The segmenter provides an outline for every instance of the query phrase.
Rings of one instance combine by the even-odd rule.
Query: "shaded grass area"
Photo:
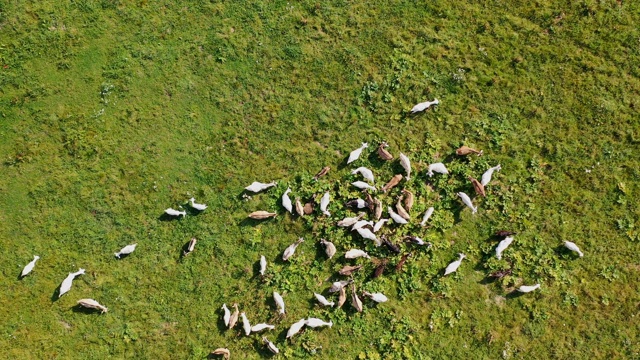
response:
[[[640,91],[638,5],[631,2],[488,2],[484,4],[397,1],[392,3],[240,2],[235,3],[78,1],[69,3],[16,1],[0,6],[0,155],[4,177],[0,185],[0,242],[4,250],[0,281],[4,289],[0,343],[10,358],[204,358],[214,347],[229,346],[234,357],[268,358],[258,336],[246,338],[237,331],[223,331],[219,306],[238,302],[253,322],[277,321],[271,291],[283,292],[289,313],[270,337],[288,357],[358,358],[529,357],[637,358],[638,272],[638,96]],[[416,193],[415,218],[430,205],[437,208],[429,230],[398,229],[398,236],[413,230],[434,243],[433,252],[418,251],[400,274],[390,269],[382,279],[366,280],[374,265],[355,277],[364,290],[385,292],[392,300],[357,314],[347,305],[343,310],[318,310],[311,294],[326,289],[344,260],[325,261],[315,241],[325,235],[343,249],[363,243],[334,228],[334,220],[351,214],[332,202],[333,219],[291,219],[278,204],[288,183],[302,199],[327,190],[343,198],[356,197],[343,159],[363,141],[388,141],[392,152],[409,154],[417,174],[405,186]],[[473,217],[455,198],[456,191],[471,191],[466,175],[477,176],[498,162],[502,167]],[[334,329],[307,330],[291,344],[284,341],[285,327],[307,315],[334,320]],[[159,219],[164,208],[184,206],[191,195],[211,208],[172,222]],[[496,261],[490,234],[505,227],[519,232],[504,261]],[[397,163],[383,163],[366,153],[358,164],[372,167],[380,184],[402,169]],[[241,189],[254,181],[280,180],[277,188],[244,202]],[[108,315],[74,312],[75,301],[90,296],[109,307]],[[86,267],[69,294],[56,301],[53,293],[67,273]],[[307,239],[289,265],[278,261],[282,250],[301,235]],[[446,162],[452,176],[428,179],[423,170],[436,159]],[[460,251],[469,255],[455,276],[441,279],[442,270]],[[278,218],[262,223],[245,221],[246,214],[257,209],[278,210]],[[414,117],[406,113],[415,103],[437,97],[442,105]],[[484,157],[460,159],[450,155],[462,144],[484,149]],[[507,295],[522,282],[542,282],[542,291],[518,297]],[[514,275],[492,283],[485,280],[488,273],[508,266],[507,260],[514,264]],[[18,282],[15,278],[34,253],[42,257],[32,274]],[[579,260],[559,247],[565,239],[578,243],[587,255]],[[259,280],[254,266],[262,253],[269,259],[269,277]],[[138,242],[137,252],[119,262],[113,256],[123,245]],[[180,247],[193,236],[199,238],[195,253],[180,259]],[[309,178],[326,164],[333,168],[326,179],[314,184]],[[378,258],[389,255],[369,246]],[[391,205],[396,192],[384,199]]]

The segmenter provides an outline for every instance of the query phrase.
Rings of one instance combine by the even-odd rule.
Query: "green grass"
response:
[[[640,157],[640,69],[640,8],[635,2],[595,1],[483,2],[323,2],[19,1],[0,3],[0,242],[2,246],[0,314],[0,346],[10,359],[73,358],[204,358],[216,347],[229,347],[234,358],[270,358],[258,336],[223,330],[220,305],[238,302],[253,323],[275,321],[278,329],[268,335],[286,358],[361,359],[414,358],[638,358],[638,325]],[[423,230],[414,225],[399,228],[392,239],[412,232],[434,243],[432,251],[418,250],[400,274],[392,269],[399,258],[335,228],[335,220],[351,214],[340,203],[356,196],[345,157],[365,140],[372,145],[356,164],[372,167],[380,185],[402,170],[398,162],[382,163],[375,155],[375,145],[388,140],[392,154],[409,154],[415,175],[403,185],[415,193],[414,224],[429,205],[436,208],[431,228]],[[349,247],[363,247],[377,258],[389,257],[390,267],[382,278],[371,280],[372,263],[354,277],[360,290],[383,291],[392,300],[358,314],[347,303],[343,309],[318,309],[311,293],[325,290],[345,261],[339,257]],[[295,219],[285,214],[278,200],[288,185],[301,198],[332,190],[331,220],[321,217]],[[465,176],[477,176],[499,162],[503,168],[495,177],[475,216],[456,199],[456,191],[473,192]],[[334,320],[334,328],[305,332],[291,343],[283,339],[289,324],[308,315]],[[162,210],[184,204],[192,196],[210,206],[204,213],[175,221],[161,221]],[[520,232],[502,261],[496,260],[490,235],[501,228]],[[278,187],[244,202],[239,194],[253,181],[279,180]],[[110,308],[106,315],[75,311],[76,300],[91,297]],[[52,296],[66,275],[79,267],[88,269],[57,302]],[[442,105],[417,116],[406,116],[413,104],[437,97]],[[306,240],[288,265],[279,261],[283,249],[302,235]],[[424,169],[435,160],[445,161],[452,175],[427,178]],[[543,284],[540,291],[516,298],[506,295],[521,282]],[[460,251],[468,254],[457,274],[443,279],[442,270]],[[271,293],[281,291],[288,307],[287,317],[278,323]],[[246,221],[247,213],[259,209],[278,211],[278,218],[262,222]],[[334,241],[340,252],[328,262],[317,242],[321,236]],[[456,158],[453,151],[462,144],[485,150],[482,157]],[[487,283],[486,275],[509,264],[514,263],[513,276]],[[565,239],[578,243],[586,255],[579,260],[559,247]],[[34,254],[42,256],[32,274],[20,281],[17,275]],[[269,259],[268,276],[263,281],[254,275],[260,254]],[[137,252],[118,262],[112,253],[137,241]],[[193,236],[199,240],[194,253],[181,260],[180,248]],[[327,164],[333,170],[316,184],[310,177]],[[390,205],[399,193],[399,188],[380,198]]]

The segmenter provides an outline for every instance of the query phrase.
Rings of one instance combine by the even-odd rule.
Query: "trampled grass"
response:
[[[223,330],[220,306],[237,302],[253,322],[277,322],[276,330],[267,334],[286,358],[638,358],[639,180],[640,7],[634,2],[600,1],[560,2],[348,2],[24,1],[0,3],[0,243],[5,251],[1,265],[0,346],[8,358],[204,358],[216,347],[229,347],[233,358],[270,358],[258,336]],[[433,243],[432,250],[416,249],[401,273],[392,269],[400,258],[335,228],[337,219],[354,215],[340,204],[359,195],[349,184],[354,178],[344,160],[365,140],[371,145],[356,164],[373,168],[378,186],[403,170],[397,161],[384,163],[375,156],[375,146],[385,139],[396,158],[401,151],[412,159],[414,176],[402,185],[415,193],[414,224],[429,205],[437,209],[427,230],[414,225],[398,228],[392,239],[415,233]],[[385,292],[391,301],[375,306],[366,300],[364,313],[356,313],[348,303],[341,309],[319,309],[312,293],[325,291],[343,263],[342,252],[351,247],[362,247],[378,258],[389,257],[389,266],[383,277],[371,280],[372,262],[354,276],[360,290]],[[331,189],[331,220],[317,215],[299,219],[286,215],[278,200],[288,185],[302,200]],[[474,217],[455,196],[456,191],[474,192],[465,177],[477,176],[498,162],[504,169],[495,175],[486,199],[474,198],[480,210]],[[334,321],[333,329],[306,330],[291,343],[283,338],[290,323],[308,315]],[[205,212],[172,221],[160,219],[164,208],[183,206],[191,195],[210,206]],[[502,261],[495,260],[492,233],[503,228],[519,231]],[[278,187],[243,201],[242,189],[253,181],[278,181]],[[55,301],[55,291],[67,273],[86,268],[69,293]],[[74,305],[80,298],[94,298],[109,308],[107,315],[80,311]],[[416,116],[406,114],[414,104],[437,97],[442,104]],[[445,162],[452,174],[427,178],[425,166],[437,160]],[[338,255],[328,262],[317,242],[322,235],[337,244]],[[283,250],[300,236],[306,239],[288,265],[279,260]],[[260,209],[278,211],[276,219],[259,222],[245,220],[248,213]],[[520,283],[542,283],[540,291],[517,297],[508,294]],[[468,254],[455,276],[442,278],[442,271],[461,252]],[[482,157],[457,158],[453,153],[462,144],[485,150]],[[288,314],[278,321],[271,292],[283,293]],[[513,263],[513,276],[488,282],[488,274]],[[586,254],[581,260],[560,246],[565,239],[576,242]],[[18,281],[20,271],[36,254],[42,256],[32,274]],[[120,261],[112,254],[129,243],[139,243],[136,252]],[[192,236],[198,239],[195,252],[181,259],[181,248]],[[270,261],[266,279],[256,276],[261,253]],[[316,183],[310,177],[327,164],[333,170]],[[380,198],[392,205],[400,188]]]

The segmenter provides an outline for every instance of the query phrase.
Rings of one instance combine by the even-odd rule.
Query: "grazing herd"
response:
[[[397,174],[384,186],[378,190],[375,185],[375,177],[373,171],[364,166],[360,166],[350,171],[351,175],[360,175],[366,181],[356,181],[349,183],[363,192],[365,199],[351,199],[345,202],[345,207],[357,212],[363,210],[355,216],[342,218],[336,222],[336,226],[348,229],[365,241],[372,241],[376,247],[384,245],[393,253],[400,254],[401,250],[397,245],[387,239],[386,235],[378,235],[379,230],[390,224],[401,226],[412,221],[410,212],[416,199],[413,193],[406,188],[402,189],[395,205],[386,207],[389,218],[382,218],[384,210],[381,200],[371,195],[376,192],[385,193],[410,178],[412,170],[409,157],[401,153],[397,158],[406,175]],[[332,308],[336,306],[341,307],[346,301],[348,288],[351,293],[351,304],[356,311],[362,312],[364,307],[356,289],[353,279],[334,281],[328,290],[329,294],[338,294],[337,302],[315,291],[313,295],[321,306]],[[293,190],[288,186],[281,198],[281,203],[287,212],[301,217],[311,215],[315,204],[314,197],[304,207],[298,197],[295,201],[295,208],[289,196]],[[293,322],[287,333],[288,340],[298,333],[305,327],[333,326],[332,322],[326,322],[320,319],[309,318]],[[489,184],[494,172],[501,170],[501,166],[497,165],[488,169],[482,176],[481,181],[468,177],[477,196],[487,197],[484,185]],[[502,253],[513,243],[515,233],[508,231],[499,231],[496,235],[502,239],[495,249],[497,259],[502,259]],[[374,260],[366,251],[356,248],[344,249],[344,259],[356,259],[360,258]],[[283,250],[282,261],[288,261],[294,256],[299,245],[305,241],[302,237]],[[467,255],[460,253],[458,258],[450,263],[444,270],[443,276],[450,275],[458,270]],[[436,174],[450,174],[444,163],[431,163],[427,169],[427,176],[431,177]],[[318,243],[324,248],[328,259],[332,259],[338,250],[335,244],[327,239],[321,238]],[[331,200],[331,192],[325,191],[320,200],[320,211],[323,216],[331,217],[328,207]],[[470,196],[463,192],[458,192],[457,195],[465,206],[470,208],[473,215],[479,211]],[[255,193],[263,191],[274,186],[275,182],[269,183],[254,182],[244,189]],[[432,245],[415,235],[404,235],[405,241],[426,249]],[[372,293],[365,291],[361,294],[376,303],[388,302],[389,298],[380,292]],[[273,327],[262,324],[251,327],[243,312],[245,335]],[[388,161],[395,158],[387,149],[389,145],[384,142],[376,149],[380,159]],[[275,212],[259,210],[249,214],[250,219],[263,220],[276,216]],[[352,151],[347,160],[348,165],[359,159],[364,149],[368,148],[368,143],[362,143],[362,146]],[[463,145],[455,153],[461,157],[471,154],[482,155],[484,151],[479,151]],[[350,276],[364,265],[347,265],[337,272],[344,276]],[[284,315],[284,301],[278,293],[274,291],[273,298],[278,307],[280,315]],[[422,216],[421,227],[425,226],[435,211],[434,207],[429,207]],[[515,290],[521,293],[528,293],[539,288],[540,284],[530,285],[522,285]],[[380,276],[388,262],[384,258],[376,267],[372,278]],[[268,349],[276,353],[280,352],[275,344],[263,337],[264,342]],[[314,176],[314,182],[331,171],[328,165]],[[264,277],[266,269],[266,259],[261,255],[260,262],[260,274]],[[577,246],[570,242],[565,242],[565,247],[583,256]],[[412,253],[408,253],[403,255],[397,266],[400,268]],[[231,329],[234,325],[227,322],[227,313],[225,312],[225,323]],[[370,211],[371,219],[364,219],[366,210]],[[489,275],[495,277],[507,275],[510,269],[503,274]]]
[[[74,280],[77,276],[85,274],[85,269],[81,268],[76,272],[69,273],[58,288],[58,294],[57,298],[61,297],[65,294],[70,291]],[[93,299],[88,298],[76,301],[78,305],[88,309],[94,309],[99,310],[103,313],[107,313],[108,309],[97,301]],[[120,259],[134,252],[138,244],[136,243],[125,246],[113,255],[118,259]],[[36,262],[41,258],[37,255],[35,255],[33,260],[24,267],[20,275],[20,279],[26,276],[34,269]],[[186,211],[180,211],[170,208],[165,210],[165,214],[176,217],[186,216]],[[207,208],[207,205],[195,203],[195,198],[188,199],[195,210],[201,211]],[[193,250],[196,241],[194,237],[189,244],[189,252]]]
[[[385,246],[392,253],[400,255],[401,248],[379,232],[384,228],[398,227],[413,221],[410,212],[416,199],[413,193],[406,188],[402,189],[396,203],[386,206],[387,218],[382,218],[385,207],[379,198],[373,197],[373,193],[385,194],[404,180],[411,179],[412,170],[411,161],[407,155],[399,152],[398,161],[405,174],[396,174],[379,190],[375,185],[375,177],[373,171],[362,165],[350,171],[352,175],[362,176],[364,181],[354,181],[349,184],[362,191],[365,198],[348,199],[344,204],[346,208],[359,213],[355,216],[339,219],[335,225],[349,230],[365,241],[371,241],[375,247]],[[313,295],[321,306],[331,308],[343,306],[347,299],[347,289],[350,288],[352,306],[358,312],[362,312],[364,308],[353,279],[334,281],[327,291],[338,295],[337,302],[313,291]],[[264,323],[252,325],[245,312],[240,312],[238,303],[233,303],[233,313],[224,303],[222,307],[224,324],[229,329],[235,328],[240,317],[245,336],[275,329],[275,325]],[[283,208],[289,213],[300,217],[314,214],[316,203],[315,196],[304,206],[299,197],[291,199],[292,188],[287,187],[280,199]],[[285,338],[290,339],[306,327],[311,328],[327,327],[332,328],[334,322],[312,317],[299,320],[290,325]],[[381,276],[387,264],[387,260],[374,259],[365,251],[357,248],[343,249],[345,259],[366,259],[376,265],[373,278]],[[485,186],[490,183],[494,172],[502,170],[498,164],[482,173],[481,181],[468,177],[477,196],[487,197]],[[510,231],[499,231],[496,235],[502,239],[495,248],[496,258],[501,260],[503,252],[514,242],[514,233]],[[85,273],[85,269],[80,268],[77,272],[69,273],[59,287],[59,297],[70,291],[74,278]],[[332,200],[332,193],[326,190],[319,200],[320,216],[332,217],[328,207]],[[259,193],[278,185],[275,181],[264,183],[255,181],[244,189],[251,193]],[[445,164],[439,162],[428,164],[425,175],[432,177],[436,174],[450,174]],[[282,260],[288,262],[295,254],[297,249],[305,240],[301,237],[283,250]],[[80,306],[106,313],[109,309],[93,299],[82,299],[77,302]],[[326,239],[320,239],[319,243],[324,249],[328,259],[332,259],[339,250],[334,243]],[[415,235],[403,235],[404,241],[420,248],[429,249],[432,245]],[[447,276],[457,271],[466,255],[460,252],[458,258],[446,266],[442,275]],[[278,291],[273,291],[273,298],[279,317],[285,317],[285,301]],[[382,161],[390,161],[394,159],[386,142],[381,142],[376,151]],[[346,164],[355,163],[369,146],[365,141],[360,147],[350,152]],[[257,210],[247,216],[253,220],[264,220],[277,216],[277,212]],[[362,291],[361,295],[377,303],[385,303],[390,299],[382,293]],[[478,211],[470,196],[463,192],[457,192],[457,196],[475,215]],[[463,145],[455,151],[458,156],[476,155],[481,156],[484,152]],[[351,276],[364,265],[345,265],[338,273],[343,276]],[[418,104],[412,109],[412,113],[423,111],[440,102],[436,99]],[[113,254],[119,259],[135,251],[137,244],[133,243]],[[40,257],[36,255],[22,270],[21,277],[28,275],[34,268]],[[265,347],[276,355],[280,352],[279,348],[264,335],[262,341]],[[179,218],[187,215],[186,211],[167,208],[164,212],[166,216]],[[421,219],[420,226],[425,227],[434,213],[434,207],[428,207]],[[532,285],[522,285],[515,290],[521,293],[528,293],[540,288],[540,283]],[[197,203],[193,197],[187,200],[192,209],[203,212],[208,205]],[[565,240],[564,247],[583,257],[583,253],[575,243]],[[267,258],[262,255],[259,260],[259,274],[264,277],[267,271]],[[193,252],[197,241],[193,237],[183,250],[183,257]],[[210,353],[230,359],[230,351],[226,348],[218,348]],[[317,181],[331,170],[327,165],[312,178]],[[410,256],[410,252],[402,255],[395,268],[400,269]],[[498,278],[510,274],[509,269],[489,275]],[[370,212],[369,219],[364,219],[366,211]]]

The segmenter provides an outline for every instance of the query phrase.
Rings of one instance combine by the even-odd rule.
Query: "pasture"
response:
[[[262,345],[262,334],[245,336],[239,323],[233,331],[224,328],[221,305],[237,303],[253,323],[275,323],[277,328],[264,334],[281,349],[277,357],[331,359],[557,358],[564,359],[639,358],[640,274],[640,3],[631,1],[387,1],[206,1],[12,0],[0,3],[0,241],[3,252],[0,264],[0,347],[8,359],[205,359],[214,348],[229,347],[233,359],[262,359],[274,356]],[[403,187],[416,196],[410,224],[385,226],[381,231],[412,255],[400,272],[394,269],[400,257],[335,225],[338,220],[357,214],[342,203],[363,195],[349,183],[362,178],[349,172],[360,165],[373,169],[378,189],[403,169],[396,159],[401,151],[411,159],[412,177],[378,198],[393,207]],[[359,291],[383,292],[390,301],[376,305],[363,297],[364,312],[356,313],[349,298],[341,309],[319,307],[312,292],[325,293],[344,264],[364,264],[353,280]],[[302,200],[331,191],[330,218],[317,211],[300,219],[284,211],[280,198],[288,186]],[[290,341],[284,337],[292,322],[311,316],[334,322],[333,328],[307,329]],[[487,168],[501,164],[487,188],[487,198],[476,197],[467,176],[479,178]],[[493,234],[498,230],[516,230],[515,240],[497,261]],[[110,309],[106,314],[78,309],[77,300],[91,297]],[[58,299],[56,292],[66,275],[84,267],[68,293]],[[246,198],[245,185],[276,180],[278,186]],[[426,168],[431,162],[445,162],[450,174],[427,177]],[[443,270],[460,252],[467,255],[456,273],[443,278]],[[415,116],[408,113],[414,104],[437,98],[441,103]],[[344,251],[361,247],[375,259],[344,260]],[[471,195],[479,213],[472,215],[455,194],[461,190]],[[288,314],[279,320],[271,292],[283,294]],[[301,236],[305,239],[288,262],[281,261],[282,251]],[[255,209],[278,212],[276,218],[259,221],[246,219]],[[402,241],[405,235],[417,235],[434,245],[428,250]],[[331,240],[339,250],[333,259],[327,260],[319,238]],[[385,162],[376,155],[376,148],[384,140],[396,160]],[[484,150],[484,156],[455,156],[461,144]],[[522,284],[542,284],[537,291],[517,297],[513,289]],[[369,144],[358,161],[347,165],[346,159],[363,141]],[[20,280],[18,275],[35,254],[41,256],[32,273]],[[170,207],[188,210],[185,218],[167,219],[162,212]],[[136,251],[119,261],[113,254],[132,242],[138,244]],[[577,243],[585,254],[582,259],[561,246],[567,240]],[[418,226],[423,213],[430,205],[436,209],[428,227]],[[186,205],[191,196],[209,208],[198,214]],[[375,266],[386,258],[389,263],[382,277],[371,279]],[[269,260],[265,278],[257,274],[260,254]],[[198,241],[192,254],[181,256],[183,247],[194,236]],[[511,267],[512,274],[493,281],[488,274]],[[326,165],[332,170],[316,182],[311,178]]]

